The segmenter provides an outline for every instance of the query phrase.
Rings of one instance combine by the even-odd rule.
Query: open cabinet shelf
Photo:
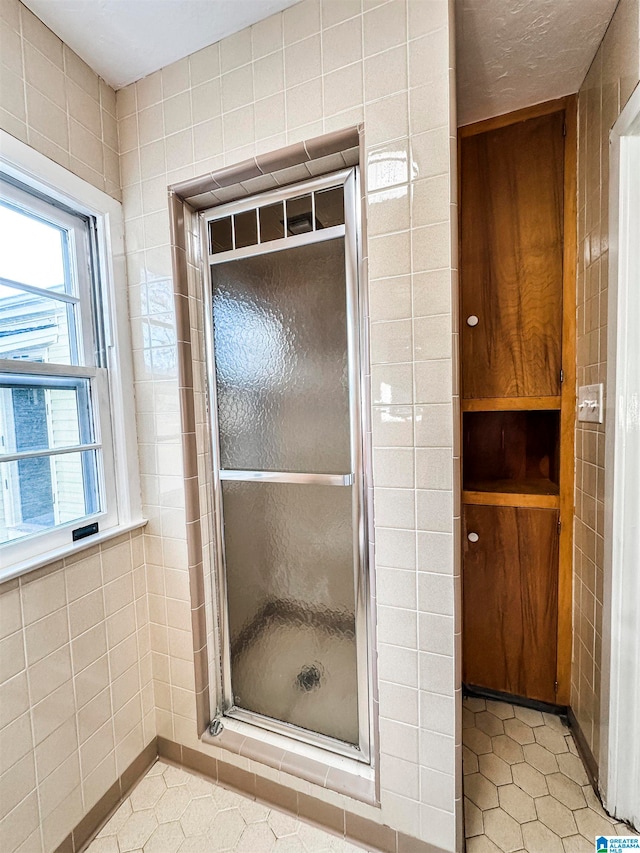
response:
[[[463,440],[464,444],[463,489],[468,503],[487,503],[490,495],[502,495],[504,499],[490,502],[517,505],[517,496],[523,498],[522,505],[557,506],[559,491],[559,412],[552,411],[516,411],[468,412],[463,414]],[[528,496],[555,499],[540,501],[523,500]]]

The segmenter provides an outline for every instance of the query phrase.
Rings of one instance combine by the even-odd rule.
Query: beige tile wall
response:
[[[0,586],[0,851],[53,851],[156,734],[142,532],[126,535]]]
[[[577,342],[577,385],[606,382],[608,277],[609,131],[639,80],[639,0],[621,0],[579,93]],[[606,425],[580,424],[576,432],[576,495],[574,591],[574,656],[572,674],[572,706],[595,759],[599,760],[600,730],[600,695],[602,656],[602,639],[604,512],[604,462]]]
[[[115,92],[88,67],[81,59],[18,0],[0,0],[0,127],[113,197],[120,198],[117,128],[115,114]]]
[[[158,734],[217,756],[220,752],[200,744],[196,737],[192,643],[185,532],[175,326],[166,186],[319,134],[364,122],[365,162],[362,169],[367,195],[372,393],[381,755],[381,812],[341,795],[313,789],[317,795],[448,849],[454,849],[459,788],[458,669],[459,626],[455,606],[458,571],[453,554],[460,509],[454,501],[453,421],[457,390],[453,385],[455,340],[452,253],[456,195],[452,177],[453,127],[451,21],[448,0],[306,0],[117,92],[117,101],[130,288],[143,499],[149,522],[146,550]],[[228,753],[225,759],[309,793],[310,784]],[[202,483],[201,506],[207,506],[207,488]],[[194,372],[194,387],[202,388],[202,375]]]
[[[53,851],[155,735],[155,723],[142,533],[137,533],[82,552],[75,561],[71,558],[0,586],[0,851]],[[115,93],[18,0],[0,0],[0,127],[113,197],[120,198],[120,188]]]

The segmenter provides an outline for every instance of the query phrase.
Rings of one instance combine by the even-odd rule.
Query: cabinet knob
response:
[[[475,543],[479,541],[479,535],[475,532],[470,532],[467,537],[468,539],[471,543]]]
[[[479,321],[479,320],[478,316],[474,315],[470,315],[466,320],[467,324],[471,327],[478,325]]]

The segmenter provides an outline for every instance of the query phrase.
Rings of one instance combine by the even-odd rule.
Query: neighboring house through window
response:
[[[133,507],[139,515],[139,497],[122,494],[127,477],[118,477],[116,460],[126,461],[126,447],[119,456],[114,426],[126,419],[122,404],[122,387],[114,388],[109,369],[120,364],[109,307],[116,304],[103,290],[111,284],[102,280],[105,265],[100,263],[101,244],[97,218],[21,183],[15,174],[0,176],[0,566],[5,568],[72,543],[85,535],[100,534],[131,521]]]

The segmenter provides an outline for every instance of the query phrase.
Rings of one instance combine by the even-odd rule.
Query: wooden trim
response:
[[[462,499],[463,504],[478,505],[534,508],[549,509],[558,509],[560,501],[558,496],[552,495],[524,494],[517,494],[463,490]]]
[[[458,138],[465,138],[518,123],[529,119],[551,114],[568,109],[572,101],[575,103],[576,95],[570,95],[560,98],[544,102],[505,114],[493,117],[458,128]]]
[[[575,428],[576,394],[576,286],[577,240],[577,97],[566,98],[565,119],[564,226],[563,289],[563,324],[562,361],[564,376],[562,395],[560,432],[560,509],[561,528],[559,547],[557,663],[557,703],[569,706],[571,687],[573,592],[573,536],[574,514]]]
[[[520,397],[498,398],[487,398],[465,399],[461,400],[462,412],[499,411],[522,411],[545,410],[561,410],[561,397],[549,396],[547,397]]]

